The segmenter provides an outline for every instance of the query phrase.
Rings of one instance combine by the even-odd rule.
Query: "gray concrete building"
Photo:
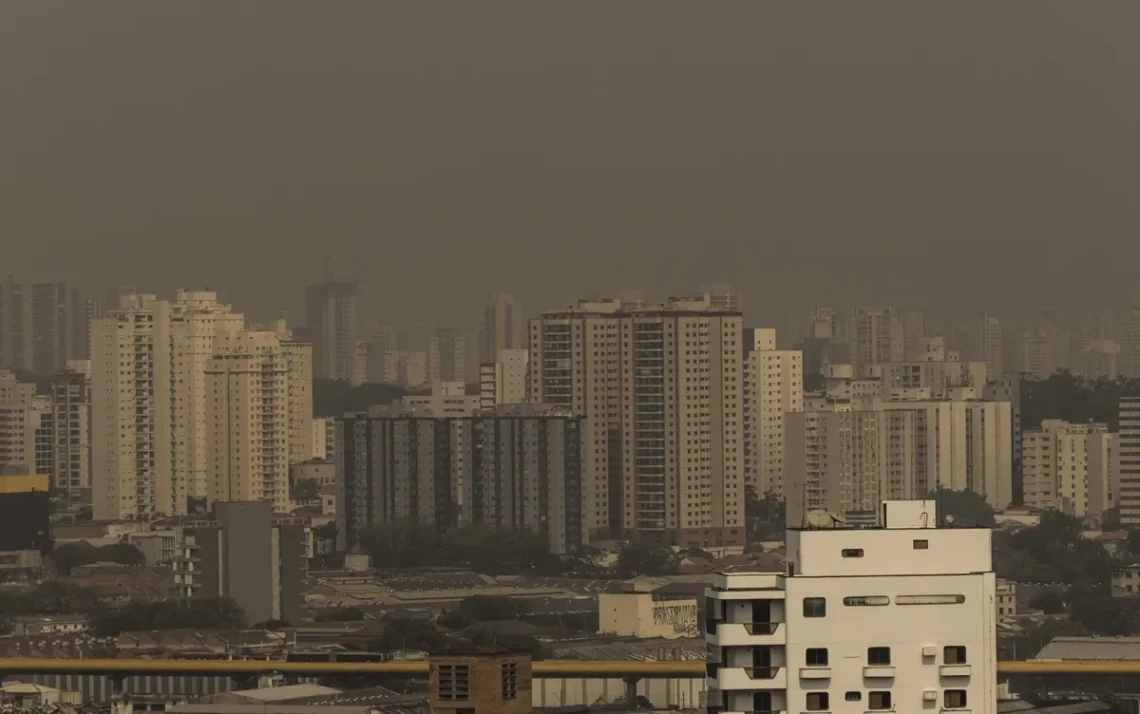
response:
[[[274,518],[270,504],[262,501],[214,503],[212,520],[189,522],[184,529],[181,556],[175,561],[175,579],[179,594],[185,597],[230,597],[247,613],[250,624],[279,618],[291,622],[299,622],[303,600],[302,588],[308,559],[307,521],[299,518]]]
[[[581,418],[563,410],[541,405],[512,405],[465,416],[441,417],[405,406],[375,407],[367,413],[351,414],[337,420],[338,546],[347,550],[378,525],[409,520],[443,528],[471,523],[545,533],[554,552],[572,551],[581,545]]]

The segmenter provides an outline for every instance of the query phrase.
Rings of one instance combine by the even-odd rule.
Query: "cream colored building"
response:
[[[219,339],[205,373],[207,391],[210,396],[210,409],[207,415],[208,450],[211,455],[208,471],[208,498],[211,503],[237,501],[267,501],[277,513],[288,512],[291,427],[289,350],[273,332],[241,332]]]
[[[744,365],[744,389],[745,467],[746,481],[757,490],[758,495],[769,493],[784,496],[784,461],[785,441],[784,418],[785,413],[804,411],[803,378],[803,354],[797,350],[775,350],[775,330],[763,330],[745,330],[746,343],[750,341]]]
[[[13,373],[0,369],[0,468],[6,467],[27,473],[47,476],[52,474],[53,462],[51,423],[52,408],[50,398],[37,395],[35,383],[20,383]]]
[[[441,417],[449,417],[472,416],[480,407],[481,395],[467,395],[466,386],[463,382],[441,382],[434,384],[430,395],[409,395],[401,398],[401,404],[422,415],[429,415]]]
[[[620,593],[602,593],[598,595],[599,635],[669,639],[698,637],[700,632],[698,621],[699,604],[695,598],[663,596],[644,592],[624,592]]]
[[[530,323],[531,400],[563,407],[585,417],[582,531],[593,540],[636,535],[692,546],[740,545],[744,542],[743,356],[742,318],[739,313],[715,310],[706,301],[674,300],[663,306],[626,308],[618,300],[586,301],[545,313]]]
[[[230,348],[219,349],[246,332],[244,317],[218,301],[215,292],[178,290],[174,301],[159,301],[154,295],[123,294],[118,307],[92,322],[92,486],[95,519],[146,519],[159,514],[183,514],[189,497],[210,497],[213,460],[215,393],[207,383],[207,371],[219,353],[226,354]],[[285,369],[301,382],[285,399],[286,418],[282,424],[287,451],[290,434],[308,435],[311,413],[310,358],[304,353],[310,348],[300,345]],[[300,461],[311,456],[307,437],[295,450]],[[256,331],[263,334],[282,342],[278,332]]]
[[[501,349],[497,351],[496,362],[481,364],[480,369],[480,388],[481,408],[489,408],[503,404],[515,404],[527,402],[529,351],[524,349]]]
[[[904,401],[858,400],[811,397],[806,400],[804,413],[787,415],[787,512],[789,525],[801,525],[809,511],[822,510],[856,519],[868,513],[879,501],[921,498],[936,488],[975,491],[996,509],[1007,506],[1012,501],[1012,411],[1010,403],[980,401],[970,398],[972,392],[960,392],[953,399]]]
[[[860,307],[854,308],[855,364],[860,371],[872,365],[884,362],[902,362],[905,358],[905,351],[903,325],[897,309],[890,307]]]
[[[1108,425],[1099,423],[1074,424],[1059,420],[1043,420],[1040,430],[1025,432],[1022,437],[1023,469],[1023,493],[1025,505],[1045,509],[1056,509],[1078,517],[1103,515],[1104,511],[1115,506],[1118,484],[1118,436],[1108,432]]]

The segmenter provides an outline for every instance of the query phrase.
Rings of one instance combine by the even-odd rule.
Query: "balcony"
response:
[[[717,622],[713,628],[706,628],[706,642],[720,646],[765,646],[786,644],[786,631],[784,623],[737,623]]]
[[[811,679],[815,680],[826,679],[830,679],[831,675],[831,671],[829,667],[804,667],[799,669],[799,677],[802,679]]]
[[[895,666],[865,666],[863,669],[863,676],[866,678],[875,678],[879,679],[890,678],[895,678]]]
[[[940,666],[939,671],[940,676],[945,677],[967,677],[971,675],[971,668],[969,664],[959,664],[955,665],[944,665]]]
[[[736,690],[752,691],[757,690],[779,690],[786,689],[786,672],[783,668],[775,667],[729,667],[714,665],[708,665],[708,686],[727,691]]]

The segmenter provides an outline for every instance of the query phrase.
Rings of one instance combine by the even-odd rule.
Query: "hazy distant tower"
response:
[[[497,354],[502,350],[513,350],[527,348],[523,314],[512,295],[503,293],[493,295],[486,311],[483,357],[484,362],[496,362]]]
[[[352,381],[354,376],[358,336],[356,312],[357,286],[356,282],[335,282],[327,278],[324,282],[309,286],[306,291],[306,308],[309,337],[313,346],[313,375],[318,378]]]

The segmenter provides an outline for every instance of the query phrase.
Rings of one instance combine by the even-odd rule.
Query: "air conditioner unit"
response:
[[[930,702],[937,701],[938,697],[938,690],[923,690],[923,701]]]
[[[925,657],[935,657],[937,654],[937,647],[933,645],[927,645],[922,647],[922,655]]]

